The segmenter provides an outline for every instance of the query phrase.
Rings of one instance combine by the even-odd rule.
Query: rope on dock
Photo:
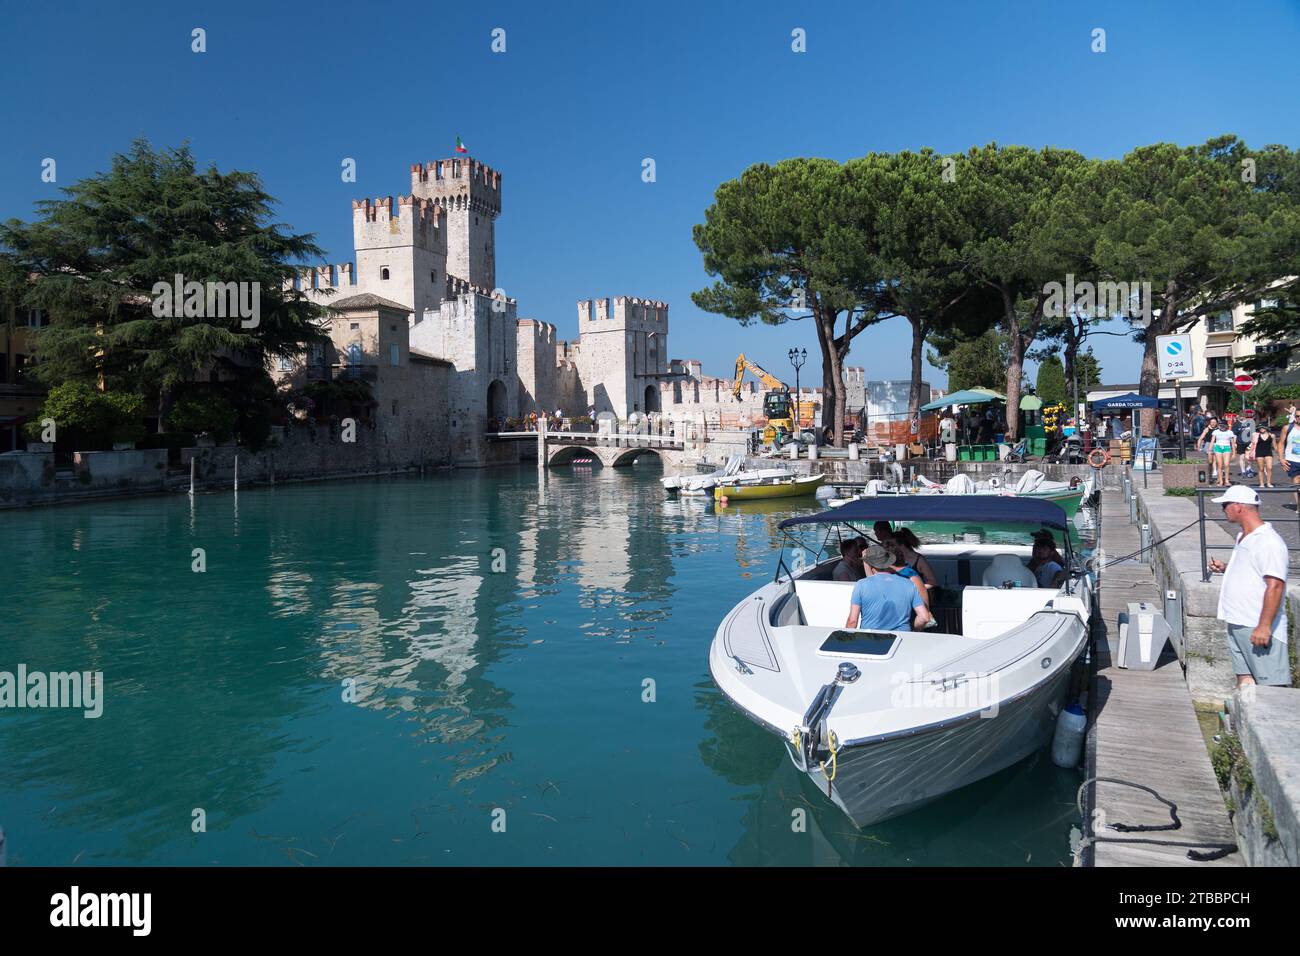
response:
[[[1132,559],[1148,551],[1152,551],[1159,545],[1199,524],[1199,517],[1186,526],[1160,539],[1154,540],[1149,544],[1129,554],[1111,560],[1095,569],[1097,572]]]
[[[1090,824],[1083,812],[1083,793],[1090,783],[1102,782],[1131,787],[1151,794],[1155,799],[1169,808],[1171,823],[1158,825],[1111,823],[1105,825],[1107,829],[1125,833],[1177,830],[1183,826],[1178,816],[1176,803],[1163,797],[1153,788],[1126,780],[1108,777],[1090,777],[1081,784],[1076,795],[1076,806],[1086,829]],[[1237,843],[1192,843],[1144,838],[1121,839],[1084,833],[1079,849],[1095,843],[1145,844],[1188,848],[1187,857],[1193,861],[1206,862],[1219,859],[1239,850]],[[1196,848],[1200,848],[1210,852],[1198,852]]]

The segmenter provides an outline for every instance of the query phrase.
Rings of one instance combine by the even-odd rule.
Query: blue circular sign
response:
[[[1172,356],[1176,356],[1180,354],[1183,348],[1182,342],[1174,341],[1169,343],[1166,348],[1167,352]]]

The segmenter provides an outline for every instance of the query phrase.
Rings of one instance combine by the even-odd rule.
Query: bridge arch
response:
[[[631,466],[638,458],[650,456],[668,465],[659,449],[644,447],[632,447],[634,448],[609,449],[609,453],[612,458],[610,464],[614,467],[620,467]]]
[[[575,459],[591,459],[590,462],[582,462],[583,465],[588,466],[597,464],[604,465],[604,459],[597,449],[587,445],[563,445],[557,447],[548,457],[548,465],[553,466],[570,465],[575,463]]]

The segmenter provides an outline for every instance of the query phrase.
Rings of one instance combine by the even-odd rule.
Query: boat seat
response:
[[[961,614],[963,636],[978,639],[985,639],[997,637],[1024,623],[1035,613],[1046,607],[1060,593],[1055,589],[1029,588],[969,587],[963,590]]]
[[[809,626],[843,628],[849,614],[854,582],[821,581],[804,579],[795,580],[795,588],[805,624]]]
[[[1014,582],[1024,588],[1038,588],[1038,583],[1033,574],[1021,561],[1019,557],[1013,554],[1000,554],[995,556],[983,573],[982,582],[983,587],[1001,587],[1006,582]]]

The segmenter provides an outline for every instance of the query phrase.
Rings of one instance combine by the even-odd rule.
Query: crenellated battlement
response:
[[[444,208],[452,209],[463,208],[495,217],[501,213],[501,173],[482,163],[466,157],[432,161],[428,163],[411,165],[411,188],[413,194],[433,201]]]
[[[473,284],[466,280],[449,274],[446,278],[445,289],[445,298],[452,298],[468,294],[476,294],[489,299],[495,299],[499,298],[506,303],[518,305],[516,299],[509,297],[501,297],[494,295],[492,290]]]
[[[433,201],[412,195],[399,195],[395,202],[392,196],[353,201],[354,241],[358,249],[380,247],[413,245],[423,249],[445,254],[447,243],[445,226],[446,212]]]
[[[535,349],[548,350],[554,350],[556,339],[556,328],[553,324],[533,319],[517,319],[518,339],[521,344],[528,338]]]
[[[596,332],[624,329],[635,331],[659,332],[666,335],[668,319],[668,304],[664,301],[638,297],[619,296],[577,301],[580,332],[584,330]]]

